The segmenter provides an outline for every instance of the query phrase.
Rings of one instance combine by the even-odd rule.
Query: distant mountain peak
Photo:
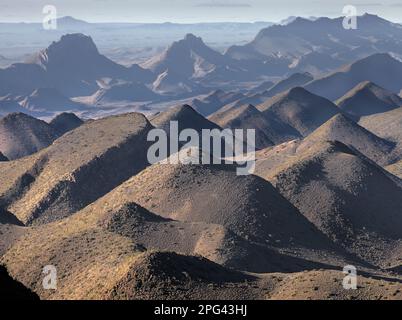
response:
[[[89,23],[83,20],[80,20],[75,18],[71,16],[64,16],[62,17],[57,19],[57,22],[63,24],[89,24]]]
[[[222,67],[226,67],[226,61],[222,54],[212,49],[206,45],[200,37],[197,37],[192,34],[187,34],[183,39],[173,42],[164,52],[157,56],[150,59],[143,64],[143,67],[152,71],[157,74],[161,74],[169,68],[169,72],[173,71],[188,79],[201,77],[213,71],[217,66]]]
[[[256,115],[261,115],[261,113],[254,105],[250,104],[245,104],[239,108],[241,114]]]
[[[386,112],[402,106],[402,100],[398,95],[387,90],[371,81],[365,81],[360,83],[348,92],[342,97],[336,101],[337,106],[353,117],[358,118],[378,113]]]
[[[56,130],[59,135],[61,135],[76,128],[80,126],[85,122],[73,113],[71,113],[63,112],[51,120],[50,125]]]
[[[356,67],[369,65],[374,64],[379,64],[392,63],[396,61],[389,53],[375,53],[371,55],[361,59],[349,65],[347,68],[351,69]]]
[[[53,117],[52,122],[63,121],[69,121],[73,120],[74,121],[78,121],[82,122],[82,121],[76,114],[67,112],[65,112],[58,114],[54,119]]]
[[[309,96],[313,94],[303,88],[298,86],[298,87],[291,88],[286,94],[287,97],[297,99],[301,99],[305,97],[305,96]]]
[[[67,34],[62,36],[59,41],[53,43],[49,46],[47,50],[50,51],[55,50],[66,49],[71,47],[78,51],[88,50],[98,54],[98,50],[94,42],[91,37],[80,33],[75,33],[71,34]]]
[[[301,17],[297,17],[290,23],[295,25],[302,24],[311,23],[312,21],[306,18]]]
[[[289,91],[289,94],[293,94],[305,92],[309,92],[307,90],[303,88],[298,86],[298,87],[291,88]]]
[[[182,104],[184,105],[179,105],[175,107],[172,108],[172,111],[176,112],[178,114],[198,114],[191,106],[187,104]]]
[[[391,23],[391,22],[375,14],[365,13],[359,17],[361,18],[359,19],[369,22],[378,22],[382,23],[386,22],[387,23]]]
[[[80,33],[75,33],[73,34],[67,34],[62,36],[59,41],[55,41],[47,48],[39,53],[36,63],[40,64],[41,66],[46,67],[49,63],[51,64],[55,59],[58,64],[60,60],[79,61],[89,57],[98,56],[99,52],[96,46],[91,37]]]
[[[344,115],[340,113],[338,113],[327,122],[328,125],[347,125],[357,126],[355,122],[354,122],[350,119]],[[339,126],[335,126],[337,127]]]
[[[1,119],[0,120],[1,122],[5,123],[10,122],[21,119],[29,119],[27,120],[36,119],[24,113],[20,112],[15,112],[7,115]]]
[[[342,71],[347,71],[355,69],[360,69],[363,71],[368,68],[372,68],[371,69],[375,66],[377,68],[381,68],[385,67],[389,68],[396,65],[402,64],[388,53],[386,52],[381,52],[379,53],[375,53],[364,58],[354,62],[349,65],[344,67]]]
[[[374,83],[370,81],[365,81],[361,83],[355,88],[358,89],[365,89],[380,88],[379,86],[378,86]]]
[[[201,37],[198,37],[191,33],[189,33],[185,35],[184,40],[189,41],[194,41],[198,42],[203,40],[202,39]]]
[[[366,12],[366,13],[363,14],[362,17],[368,17],[377,18],[381,18],[379,16],[375,14],[371,14]]]
[[[384,96],[387,96],[396,95],[383,88],[375,83],[370,81],[364,81],[360,83],[357,86],[347,93],[344,97],[350,97],[354,94],[358,93],[359,92],[370,92],[376,95],[377,96],[380,94]]]
[[[151,119],[151,123],[157,128],[161,128],[168,132],[170,127],[171,121],[177,121],[179,126],[179,130],[190,128],[194,129],[200,132],[203,129],[212,129],[219,128],[217,125],[205,118],[190,106],[187,104],[181,104],[183,105],[178,105],[156,115]]]
[[[318,128],[302,142],[303,148],[313,145],[318,141],[332,140],[331,141],[337,140],[351,146],[372,160],[383,165],[388,163],[388,157],[393,147],[394,146],[387,141],[377,136],[364,128],[343,114],[339,113],[330,119]]]

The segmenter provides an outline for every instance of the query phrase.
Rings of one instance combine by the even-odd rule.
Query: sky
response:
[[[402,22],[402,0],[348,0],[344,1],[338,0],[281,0],[277,1],[265,0],[0,0],[0,21],[7,22],[39,22],[43,20],[42,8],[46,5],[54,5],[57,9],[58,16],[71,16],[91,22],[167,22],[184,23],[207,22],[245,22],[264,21],[277,22],[290,16],[320,16],[337,17],[342,15],[342,10],[345,5],[355,5],[359,15],[366,12],[376,14],[395,22]]]

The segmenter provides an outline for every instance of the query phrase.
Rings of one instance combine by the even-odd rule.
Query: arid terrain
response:
[[[27,61],[0,68],[0,298],[66,300],[198,299],[279,300],[402,300],[402,96],[402,26],[371,14],[358,16],[361,25],[370,26],[353,32],[343,29],[341,18],[293,19],[287,23],[263,26],[253,40],[218,51],[210,47],[198,35],[188,34],[138,64],[121,64],[100,53],[91,36],[80,33],[66,33]],[[175,123],[178,130],[200,134],[207,130],[218,131],[236,129],[255,130],[255,170],[246,175],[238,174],[238,162],[216,157],[216,149],[222,156],[223,138],[210,149],[178,142],[180,157],[169,147],[165,159],[156,163],[149,161],[150,134],[163,132],[171,144]],[[49,265],[56,271],[57,286],[50,288],[44,285]],[[211,163],[199,163],[195,150],[215,161]],[[65,20],[79,29],[77,20]],[[83,24],[89,33],[96,27]],[[356,277],[345,271],[356,270]],[[174,164],[176,156],[183,161]]]

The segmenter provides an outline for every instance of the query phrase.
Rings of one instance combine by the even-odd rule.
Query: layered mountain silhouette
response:
[[[151,72],[143,69],[138,66],[128,68],[114,62],[100,54],[91,38],[82,34],[68,34],[61,37],[59,41],[53,43],[46,49],[37,54],[30,62],[15,64],[5,69],[0,70],[0,80],[3,85],[0,89],[0,95],[13,93],[14,94],[24,95],[29,94],[38,88],[56,88],[63,94],[69,97],[91,95],[99,88],[96,81],[106,77],[131,81],[140,81],[142,82],[151,81],[153,77]]]
[[[343,28],[343,17],[331,19],[325,17],[312,20],[298,17],[286,25],[274,25],[261,30],[254,40],[243,46],[233,46],[227,50],[226,55],[234,59],[247,60],[251,59],[265,61],[274,57],[287,58],[288,65],[302,63],[303,71],[308,71],[312,68],[323,70],[323,61],[326,68],[336,67],[343,62],[350,62],[364,57],[367,47],[371,49],[371,53],[382,52],[384,47],[389,51],[401,54],[401,30],[398,24],[390,22],[375,15],[366,14],[357,17],[358,29],[352,32]],[[376,40],[373,45],[372,39]]]
[[[402,71],[402,63],[386,53],[378,53],[357,61],[343,68],[336,72],[319,79],[313,81],[305,86],[306,89],[314,93],[327,98],[331,100],[335,100],[339,99],[361,82],[368,81],[372,82],[381,87],[394,93],[399,93],[402,88],[402,80],[399,73]]]
[[[311,74],[307,73],[295,73],[288,77],[280,81],[263,93],[264,96],[271,97],[283,92],[284,92],[295,87],[299,87],[304,85],[314,79]]]
[[[151,59],[142,65],[156,74],[161,74],[167,70],[171,71],[180,76],[187,79],[192,78],[200,78],[213,71],[216,66],[227,66],[227,59],[221,54],[205,45],[201,38],[197,37],[192,34],[187,34],[184,39],[175,42],[170,46],[160,55]]]
[[[265,86],[266,82],[262,83],[261,86],[251,90],[248,93],[245,97],[241,97],[233,102],[229,102],[220,109],[224,110],[235,107],[246,106],[250,104],[256,106],[264,103],[277,94],[285,92],[293,88],[301,86],[313,80],[313,77],[308,73],[295,73],[290,76],[271,85],[269,89],[261,91],[257,88],[261,88]]]
[[[339,56],[333,57],[330,53],[313,51],[302,56],[294,61],[291,66],[291,70],[302,72],[307,72],[313,75],[317,76],[322,75],[338,68],[345,64],[345,61],[339,58]]]
[[[261,104],[265,102],[271,98],[271,96],[265,92],[261,92],[263,93],[258,93],[244,96],[239,99],[225,105],[216,111],[215,114],[225,111],[232,108],[236,108],[238,107],[250,105],[250,104],[256,106]]]
[[[265,81],[258,85],[251,90],[250,89],[250,93],[260,93],[270,89],[275,83],[271,81]]]
[[[258,123],[257,138],[261,140],[259,145],[268,145],[270,141],[276,144],[306,136],[341,111],[333,103],[321,97],[312,94],[306,90],[300,87],[296,87],[270,98],[262,94],[256,95],[239,100],[223,107],[208,117],[212,121],[221,125],[227,126],[229,122],[235,128],[241,124],[246,127],[250,128]],[[246,122],[244,111],[250,111],[254,108],[247,103],[248,101],[257,102],[258,115],[254,110],[253,112],[254,116],[252,121],[249,117]]]
[[[0,295],[23,299],[177,299],[402,299],[401,271],[402,240],[402,30],[401,26],[373,15],[357,16],[358,29],[349,31],[342,27],[342,19],[290,17],[281,24],[262,29],[252,42],[222,50],[223,42],[207,40],[220,51],[206,45],[200,37],[188,34],[168,47],[119,48],[106,29],[99,44],[103,51],[125,62],[123,67],[100,53],[91,38],[82,34],[67,34],[31,59],[0,70],[0,237]],[[237,140],[225,129],[255,129],[255,171],[239,176],[239,164],[225,148]],[[92,31],[106,26],[65,17],[58,20],[61,32],[76,32],[77,28],[98,38]],[[358,271],[358,289],[344,291],[342,267],[354,265]],[[44,290],[42,283],[45,265],[57,266],[58,290]],[[150,159],[156,133],[167,135],[155,138],[159,144],[167,142],[167,154],[160,147],[158,163]],[[199,133],[213,131],[220,139],[205,149]],[[191,25],[164,24],[163,28],[174,31],[195,28]],[[177,122],[179,134],[186,129],[176,148],[174,127]],[[126,24],[107,25],[114,30],[127,28]],[[41,25],[28,24],[15,27],[27,29]],[[122,113],[135,109],[147,113]],[[132,27],[146,30],[146,25],[139,24]],[[220,162],[199,163],[207,159]],[[147,60],[155,51],[159,55]],[[147,36],[151,44],[157,40]]]
[[[380,87],[373,83],[367,81],[361,83],[354,88],[337,101],[336,103],[343,111],[352,116],[358,118],[374,114],[386,112],[402,106],[402,100],[399,96]]]

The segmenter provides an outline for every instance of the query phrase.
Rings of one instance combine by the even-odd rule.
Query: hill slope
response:
[[[147,133],[152,127],[143,115],[133,113],[110,117],[86,123],[61,137],[48,148],[32,156],[18,161],[2,163],[0,170],[3,180],[0,190],[0,202],[5,204],[10,212],[14,214],[22,221],[27,224],[39,224],[60,219],[71,214],[97,199],[148,165],[147,158],[147,151],[149,144],[146,140]]]
[[[300,87],[296,87],[284,93],[278,95],[274,97],[262,104],[256,107],[263,113],[265,117],[275,117],[285,124],[291,127],[295,130],[302,136],[306,136],[336,114],[340,111],[334,104],[323,98],[315,95]]]
[[[340,98],[361,82],[368,81],[372,82],[385,89],[394,93],[399,93],[402,88],[402,80],[400,76],[402,69],[402,63],[399,61],[393,58],[388,54],[375,54],[357,61],[327,76],[313,81],[305,86],[306,89],[318,95],[325,97],[330,100],[334,101]]]
[[[80,126],[85,122],[79,118],[73,113],[62,113],[53,118],[49,124],[54,128],[59,135],[62,135]]]
[[[338,114],[325,123],[308,136],[301,144],[298,149],[301,150],[311,147],[318,142],[331,141],[339,141],[356,149],[369,158],[379,164],[382,165],[388,164],[392,159],[391,154],[395,145],[394,144],[375,135],[357,124],[342,114]]]
[[[380,168],[369,162],[339,142],[331,143],[326,142],[316,144],[302,154],[279,167],[273,180],[278,190],[304,214],[315,226],[347,250],[356,254],[367,261],[385,267],[395,266],[397,263],[400,245],[402,218],[402,189]]]
[[[311,74],[307,73],[295,73],[285,79],[280,81],[277,83],[264,93],[265,96],[271,97],[283,92],[287,91],[295,87],[299,87],[304,85],[314,79]]]
[[[270,139],[267,133],[272,129],[268,122],[261,113],[254,106],[250,105],[246,105],[236,108],[232,108],[220,113],[215,114],[208,119],[218,124],[221,128],[242,129],[254,129],[256,137],[256,147],[260,149],[265,148],[274,144]]]
[[[218,110],[224,106],[224,105],[229,104],[245,97],[243,94],[234,92],[225,92],[221,90],[217,90],[212,93],[206,97],[200,100],[195,98],[190,104],[197,112],[206,117],[210,115]]]
[[[361,83],[354,88],[337,101],[336,103],[340,109],[352,116],[358,118],[374,114],[386,112],[402,106],[402,98],[380,87],[373,83],[367,81]]]
[[[396,143],[402,143],[402,107],[386,112],[363,117],[360,119],[359,124],[368,130],[385,139],[392,141]]]
[[[179,132],[185,129],[190,128],[194,129],[199,132],[203,129],[218,129],[218,126],[212,122],[206,119],[201,115],[194,110],[191,106],[187,105],[178,105],[180,106],[173,107],[152,117],[150,120],[155,127],[163,129],[167,132],[169,132],[170,124],[171,121],[177,121],[178,123]]]
[[[47,123],[22,113],[12,113],[1,119],[0,120],[0,150],[8,159],[12,160],[32,154],[50,145],[57,137],[57,132]]]

